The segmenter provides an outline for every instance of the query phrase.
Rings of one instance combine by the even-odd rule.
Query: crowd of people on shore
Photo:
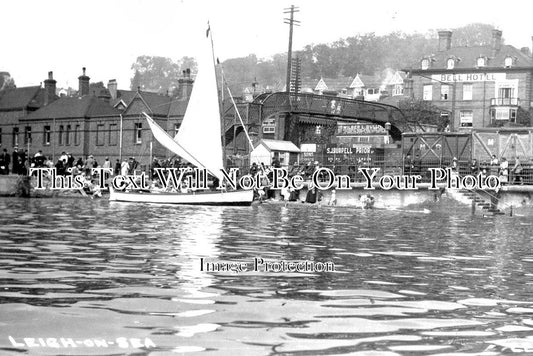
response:
[[[92,168],[102,168],[113,169],[113,175],[133,175],[139,166],[139,162],[133,157],[129,157],[129,159],[125,159],[121,162],[117,158],[114,166],[107,156],[103,163],[99,164],[96,160],[93,155],[89,155],[84,158],[80,157],[77,159],[67,152],[62,152],[55,163],[51,157],[47,156],[40,150],[32,156],[29,155],[27,150],[23,151],[16,147],[10,156],[5,147],[0,157],[0,174],[5,175],[10,174],[23,175],[27,175],[30,168],[56,168],[57,175],[76,175],[81,174],[92,175]]]
[[[15,147],[11,155],[8,152],[4,147],[0,156],[0,175],[6,175],[11,173],[18,175],[26,175],[28,171],[29,163],[28,157],[29,159],[28,151],[19,150],[19,148]]]
[[[504,157],[498,159],[496,155],[492,155],[489,161],[480,162],[475,158],[468,162],[459,162],[457,158],[453,157],[452,161],[449,167],[454,172],[458,174],[469,174],[475,176],[481,174],[482,178],[491,175],[498,176],[500,180],[503,184],[524,184],[525,180],[524,173],[524,168],[520,159],[518,156],[514,158],[514,161],[511,168],[509,161]],[[413,175],[424,173],[424,169],[422,161],[418,156],[412,159],[411,155],[406,155],[404,162],[404,174]]]
[[[273,159],[270,166],[265,165],[263,161],[259,163],[253,162],[248,173],[255,178],[259,176],[261,180],[260,188],[254,190],[255,194],[255,199],[261,201],[274,199],[275,192],[272,188],[273,174],[273,168],[281,168],[281,164],[277,159]],[[280,188],[280,196],[283,201],[293,202],[300,201],[307,203],[321,203],[322,199],[322,194],[320,190],[315,187],[308,190],[304,199],[300,200],[300,190],[289,187]],[[290,165],[287,169],[288,177],[292,177],[298,175],[305,179],[310,179],[314,173],[320,171],[320,166],[318,161],[312,162],[310,161],[304,165],[294,164]],[[327,204],[336,205],[335,193]]]

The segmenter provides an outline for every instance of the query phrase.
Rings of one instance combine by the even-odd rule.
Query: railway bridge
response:
[[[245,125],[251,127],[260,125],[268,118],[284,116],[286,121],[284,139],[289,139],[291,127],[296,127],[291,123],[302,120],[309,122],[321,123],[356,122],[362,121],[377,124],[389,130],[390,134],[394,141],[401,140],[402,132],[414,132],[416,124],[410,123],[402,111],[394,106],[386,104],[355,99],[351,99],[334,96],[302,93],[275,92],[277,93],[266,93],[259,96],[244,110],[239,109]],[[227,144],[232,141],[243,129],[238,119],[226,113],[224,123]]]

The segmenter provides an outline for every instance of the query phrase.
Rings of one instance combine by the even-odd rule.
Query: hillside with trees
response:
[[[410,67],[421,58],[436,51],[438,44],[437,30],[432,30],[425,33],[417,33],[411,34],[398,32],[382,35],[371,33],[359,34],[327,44],[310,44],[299,50],[294,51],[293,57],[301,58],[302,77],[311,79],[346,77],[354,77],[358,73],[371,75],[387,68],[405,69]],[[254,83],[263,88],[269,87],[280,90],[285,84],[287,54],[274,54],[271,58],[265,59],[258,58],[254,53],[246,57],[227,59],[222,63],[227,80],[234,95],[239,96],[244,88],[249,87]],[[132,66],[135,74],[131,81],[131,89],[140,87],[146,90],[164,92],[177,85],[177,80],[185,68],[191,68],[194,74],[196,66],[194,59],[187,56],[175,62],[169,58],[145,56],[140,56]],[[474,46],[490,44],[493,26],[486,24],[469,24],[469,25],[453,29],[452,46]]]

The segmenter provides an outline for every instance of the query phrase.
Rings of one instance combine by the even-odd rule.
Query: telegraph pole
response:
[[[290,18],[284,18],[284,23],[289,25],[290,28],[289,33],[288,57],[287,62],[286,90],[288,92],[290,92],[291,67],[292,61],[292,44],[293,30],[293,26],[299,26],[300,21],[294,19],[294,13],[299,11],[299,7],[296,7],[292,4],[290,8],[285,8],[284,11],[285,15],[290,13]]]

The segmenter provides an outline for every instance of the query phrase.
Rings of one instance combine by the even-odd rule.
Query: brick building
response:
[[[51,103],[58,98],[55,93],[56,88],[55,86],[56,82],[51,71],[48,78],[45,82],[44,88],[40,86],[34,86],[10,89],[0,92],[0,146],[9,150],[17,146],[22,146],[27,144],[31,138],[32,133],[30,127],[20,125],[20,119]]]
[[[519,49],[502,43],[502,31],[493,29],[491,45],[466,47],[451,47],[452,31],[439,31],[438,51],[422,58],[410,68],[403,70],[408,73],[405,95],[431,102],[443,110],[442,115],[448,117],[451,130],[516,125],[531,126],[529,113],[533,103],[533,60],[528,47]]]
[[[0,98],[0,134],[2,146],[10,152],[16,147],[28,149],[31,156],[39,150],[56,162],[62,152],[69,152],[77,159],[93,155],[98,163],[102,163],[107,156],[113,162],[134,156],[140,163],[141,169],[149,167],[152,157],[166,158],[168,154],[167,150],[154,140],[142,112],[146,112],[173,136],[177,133],[186,109],[193,83],[189,72],[184,72],[184,76],[179,81],[178,92],[172,96],[140,91],[118,90],[116,80],[110,80],[107,88],[99,88],[90,92],[90,79],[84,67],[82,74],[78,77],[79,89],[76,96],[56,97],[56,82],[51,71],[43,89],[39,86],[13,89],[4,93]]]

